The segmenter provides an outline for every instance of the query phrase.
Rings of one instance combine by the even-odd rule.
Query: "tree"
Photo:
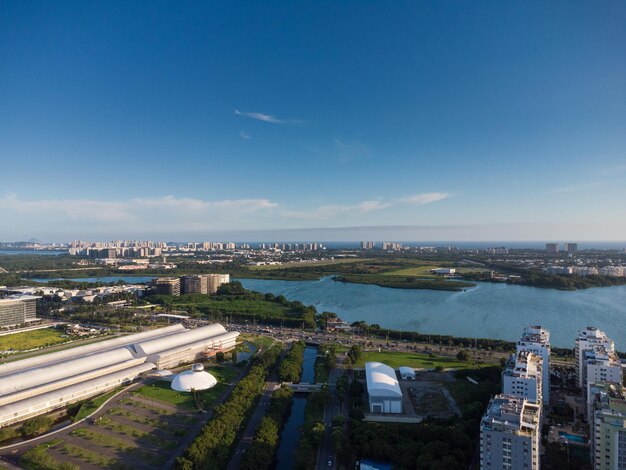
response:
[[[465,350],[461,350],[457,353],[456,358],[459,360],[464,362],[468,361],[470,357],[469,353]]]

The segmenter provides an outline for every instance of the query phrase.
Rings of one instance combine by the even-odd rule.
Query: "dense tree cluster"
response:
[[[269,349],[263,354],[254,358],[248,374],[235,386],[227,401],[215,408],[213,418],[203,427],[201,431],[181,457],[176,460],[175,468],[181,470],[212,468],[225,468],[229,460],[233,446],[239,433],[257,398],[261,394],[270,371],[275,365],[280,355],[280,348],[274,347]]]
[[[242,459],[240,468],[244,470],[265,470],[271,467],[275,459],[275,454],[280,442],[280,434],[285,420],[288,416],[291,408],[293,393],[292,389],[287,386],[282,386],[273,393],[270,402],[266,415],[261,421],[255,433],[254,439],[252,443],[248,448]]]
[[[323,438],[325,431],[325,426],[322,420],[325,406],[331,398],[330,393],[324,387],[321,391],[312,393],[309,396],[305,410],[305,420],[302,426],[300,437],[294,461],[293,468],[297,470],[309,470],[315,467],[317,449]]]
[[[279,378],[281,382],[292,382],[296,383],[299,382],[302,371],[302,367],[305,347],[305,343],[302,341],[297,341],[292,343],[291,349],[286,353],[284,358],[280,363],[278,369]]]
[[[426,334],[413,331],[409,331],[395,330],[383,328],[377,324],[368,325],[365,321],[352,322],[352,326],[359,328],[362,332],[382,338],[386,338],[396,340],[408,340],[416,342],[427,343],[445,346],[466,347],[476,347],[480,349],[502,351],[511,351],[515,350],[515,342],[497,339],[479,338],[456,337],[448,335],[432,334]]]
[[[337,454],[346,466],[351,467],[356,460],[367,458],[390,462],[394,468],[407,469],[446,470],[456,468],[468,468],[476,451],[479,435],[479,423],[490,397],[499,391],[501,368],[491,367],[457,372],[459,390],[455,393],[455,397],[462,411],[462,417],[449,420],[431,420],[418,424],[383,424],[362,421],[362,409],[363,385],[356,380],[352,381],[347,395],[350,408],[348,423],[348,434],[340,441],[335,443]],[[463,379],[470,374],[479,384],[471,384]]]
[[[217,295],[191,294],[185,294],[180,296],[154,295],[145,298],[150,302],[170,308],[185,310],[193,310],[198,313],[216,320],[227,318],[241,322],[247,321],[268,324],[311,329],[316,328],[316,318],[317,312],[314,306],[307,306],[298,301],[289,301],[283,295],[264,294],[244,289],[239,281],[234,281],[220,286]]]

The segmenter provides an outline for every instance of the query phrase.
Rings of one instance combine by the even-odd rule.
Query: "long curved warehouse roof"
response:
[[[166,327],[147,331],[130,335],[114,338],[100,342],[68,349],[8,363],[0,364],[0,376],[12,373],[16,371],[23,371],[35,367],[40,367],[57,362],[95,352],[109,350],[113,349],[119,346],[123,346],[150,339],[174,334],[186,330],[180,323]]]
[[[156,367],[153,363],[147,362],[142,364],[86,381],[22,400],[0,407],[0,422],[5,421],[5,418],[10,417],[14,414],[28,409],[34,410],[46,407],[48,403],[63,403],[63,406],[70,402],[80,400],[88,396],[90,391],[104,384],[110,383],[112,381],[126,378],[131,379],[137,376],[141,373],[155,368]]]
[[[159,352],[152,356],[152,359],[157,363],[161,357],[165,357],[183,351],[203,346],[209,349],[215,349],[216,344],[234,342],[240,333],[236,332],[228,332],[217,336],[209,338],[210,342],[207,340],[202,340],[191,343],[186,343],[176,347]]]
[[[135,359],[127,348],[122,347],[117,349],[109,351],[104,351],[76,358],[62,362],[14,373],[6,376],[0,377],[0,396],[31,388],[37,386],[102,368],[115,364],[124,362]]]
[[[183,345],[207,339],[221,334],[226,333],[226,329],[218,323],[190,330],[186,330],[175,334],[138,343],[133,346],[138,355],[143,355],[148,356]]]
[[[394,369],[380,362],[369,362],[365,364],[367,388],[368,393],[370,396],[381,397],[402,397],[402,393]]]

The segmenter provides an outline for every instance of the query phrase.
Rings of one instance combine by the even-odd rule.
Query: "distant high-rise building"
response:
[[[541,406],[522,399],[505,395],[497,395],[490,402],[486,412],[481,421],[480,434],[480,470],[539,470],[539,446],[541,411]]]
[[[0,327],[12,326],[30,322],[37,320],[36,313],[36,305],[37,301],[41,297],[33,296],[20,296],[20,297],[0,299]]]
[[[153,282],[154,285],[158,294],[177,296],[181,294],[180,278],[176,277],[162,277],[160,278],[156,278]]]
[[[565,243],[564,248],[565,251],[572,254],[577,252],[578,248],[577,243]]]
[[[557,243],[546,243],[545,246],[546,251],[549,253],[558,253],[559,251],[559,244]]]
[[[545,406],[549,405],[550,397],[550,375],[549,371],[550,357],[550,332],[538,325],[526,327],[521,337],[516,346],[516,350],[518,354],[523,351],[531,352],[542,359],[541,369],[542,373],[541,383],[542,389],[542,401]]]
[[[230,282],[230,274],[208,274],[208,294],[215,294],[220,286]]]
[[[502,394],[525,399],[532,403],[542,404],[542,358],[528,351],[521,351],[518,353],[510,356],[505,369],[502,373]]]
[[[192,275],[190,276],[183,276],[181,279],[181,289],[182,293],[187,294],[191,293],[208,294],[209,292],[209,277],[206,275]]]
[[[374,249],[374,242],[372,241],[361,241],[361,249],[364,250],[370,250]]]
[[[485,253],[490,254],[507,254],[509,253],[509,249],[505,247],[491,247],[493,248],[489,248],[485,249]]]
[[[621,470],[626,469],[626,398],[622,384],[606,382],[594,385],[590,389],[593,393],[589,401],[589,421],[591,432],[591,445],[592,463],[594,470]]]
[[[614,346],[614,342],[602,331],[595,327],[589,326],[580,331],[575,341],[575,351],[576,367],[575,374],[577,386],[582,389],[586,396],[588,383],[607,380],[606,373],[608,368],[612,370],[616,358]],[[590,370],[592,373],[590,379],[598,372],[599,376],[597,379],[588,380],[588,364],[592,366]],[[604,378],[600,377],[605,374]]]

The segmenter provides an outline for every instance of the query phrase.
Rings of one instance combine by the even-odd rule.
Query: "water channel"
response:
[[[280,442],[277,455],[276,470],[288,470],[292,468],[295,455],[296,448],[300,439],[300,429],[304,422],[304,416],[307,399],[307,397],[302,395],[296,396],[294,394],[290,415],[284,427],[280,437]],[[317,354],[316,348],[310,347],[306,347],[304,353],[304,357],[301,377],[299,382],[306,383],[313,383],[315,380],[315,373],[314,366]]]

